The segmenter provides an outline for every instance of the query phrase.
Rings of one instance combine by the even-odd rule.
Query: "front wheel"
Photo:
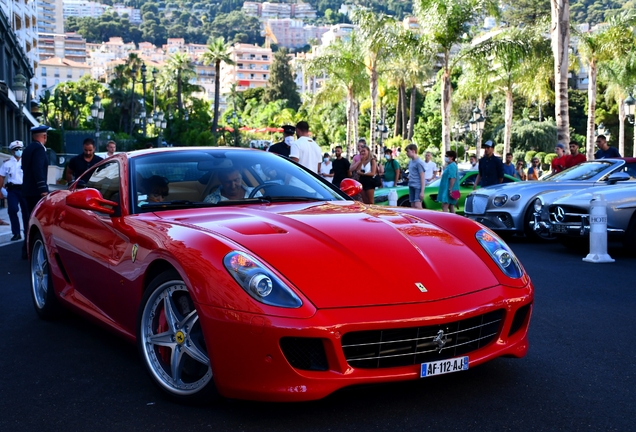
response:
[[[556,240],[556,236],[548,231],[535,231],[532,224],[530,223],[534,221],[534,210],[532,204],[526,211],[524,219],[524,232],[527,238],[537,241],[544,242],[552,242]]]
[[[47,319],[53,319],[60,315],[61,311],[61,307],[55,296],[50,268],[45,246],[42,238],[40,234],[36,234],[32,245],[30,259],[31,291],[34,305],[36,312],[40,318]]]
[[[161,274],[152,281],[144,294],[139,310],[137,330],[137,342],[142,360],[153,381],[172,398],[181,402],[192,403],[201,402],[217,396],[210,361],[197,311],[191,298],[187,287],[179,275],[172,270]]]

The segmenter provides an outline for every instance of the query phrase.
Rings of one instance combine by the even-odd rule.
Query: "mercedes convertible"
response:
[[[161,148],[118,154],[92,167],[67,189],[54,192],[42,199],[31,216],[28,237],[32,298],[38,316],[49,321],[69,309],[105,327],[136,344],[151,381],[168,396],[184,403],[223,397],[275,401],[296,401],[322,398],[345,386],[417,379],[463,371],[499,357],[523,357],[528,349],[528,328],[533,306],[533,285],[514,253],[496,234],[465,217],[423,210],[367,206],[350,198],[361,191],[360,183],[346,178],[339,189],[294,162],[270,153],[249,148]],[[373,252],[381,245],[382,263]]]

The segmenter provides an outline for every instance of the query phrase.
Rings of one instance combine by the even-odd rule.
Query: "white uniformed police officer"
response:
[[[10,241],[21,240],[21,232],[18,211],[20,208],[23,221],[23,229],[26,230],[28,221],[27,203],[22,193],[23,175],[21,159],[24,146],[22,141],[14,141],[8,146],[13,156],[0,166],[0,189],[5,188],[7,192],[8,210],[11,228],[13,236]],[[0,197],[2,197],[2,192],[0,191]]]

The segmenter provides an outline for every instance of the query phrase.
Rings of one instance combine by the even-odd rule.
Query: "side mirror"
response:
[[[346,178],[341,181],[340,188],[347,196],[352,197],[361,193],[363,188],[361,184],[357,181],[350,178]]]
[[[98,190],[90,188],[85,189],[77,190],[69,194],[66,198],[66,204],[71,207],[83,210],[95,211],[111,215],[115,213],[114,207],[118,207],[119,203],[104,199]]]
[[[608,184],[614,184],[620,181],[627,181],[631,179],[631,177],[628,173],[624,172],[617,172],[610,175],[607,181]]]

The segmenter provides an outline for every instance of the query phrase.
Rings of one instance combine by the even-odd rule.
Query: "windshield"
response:
[[[612,162],[599,160],[601,161],[591,161],[580,164],[567,169],[559,173],[557,173],[551,176],[548,181],[580,181],[591,180],[615,164]]]
[[[135,212],[154,211],[164,208],[202,207],[266,202],[321,201],[347,200],[345,195],[303,168],[278,155],[261,151],[251,151],[232,149],[227,150],[215,148],[210,150],[192,149],[155,153],[132,158],[130,165],[130,195],[134,201],[133,208]]]

